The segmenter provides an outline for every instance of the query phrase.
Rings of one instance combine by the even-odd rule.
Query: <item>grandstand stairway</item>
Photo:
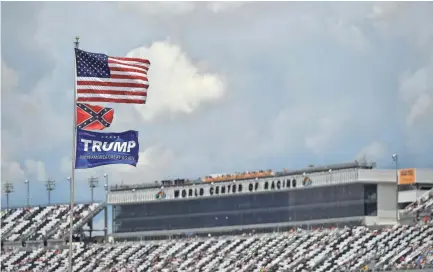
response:
[[[74,218],[74,223],[73,228],[74,232],[81,228],[89,221],[99,213],[105,206],[105,202],[96,206],[95,209],[89,209],[87,205],[78,205],[74,206],[74,214],[86,214],[82,217]],[[68,231],[69,227],[69,210],[65,211],[66,212],[61,212],[56,218],[55,225],[52,225],[51,230],[47,233],[46,237],[50,238],[59,239]]]
[[[83,227],[83,225],[90,221],[93,218],[101,211],[105,208],[106,204],[107,203],[100,203],[95,209],[90,211],[86,216],[81,219],[73,226],[73,230],[75,231]]]

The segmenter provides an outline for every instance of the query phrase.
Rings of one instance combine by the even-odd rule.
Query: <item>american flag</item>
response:
[[[76,58],[77,86],[77,102],[103,102],[120,103],[145,104],[147,95],[148,84],[147,74],[150,64],[149,59],[133,58],[111,57],[104,54],[87,52],[76,48],[75,51]]]

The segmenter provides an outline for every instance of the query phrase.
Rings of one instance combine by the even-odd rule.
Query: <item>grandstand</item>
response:
[[[395,270],[433,268],[433,169],[404,169],[398,170],[378,169],[364,161],[318,167],[312,166],[301,170],[275,172],[271,170],[211,175],[195,180],[184,179],[166,180],[150,184],[128,185],[115,185],[110,188],[106,203],[77,204],[74,208],[74,232],[77,236],[76,240],[70,241],[74,244],[73,263],[74,271],[241,271],[320,271]],[[1,228],[2,246],[1,261],[2,271],[67,271],[68,259],[67,234],[69,230],[68,204],[5,210],[1,211]],[[109,237],[86,237],[82,228],[107,206],[111,204],[113,212],[112,220],[113,232]]]
[[[5,210],[1,210],[1,236],[2,242],[9,242],[41,240],[53,239],[52,240],[64,239],[69,231],[69,205],[54,205],[52,206],[42,206],[28,207]],[[73,226],[76,230],[81,227],[103,209],[104,205],[94,203],[89,204],[79,204],[74,207],[74,222]]]

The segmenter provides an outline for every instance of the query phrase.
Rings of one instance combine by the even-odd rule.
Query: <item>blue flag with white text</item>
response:
[[[138,131],[131,130],[117,133],[108,133],[89,131],[77,129],[76,156],[75,169],[83,169],[96,167],[104,165],[115,164],[128,164],[134,166],[138,163],[139,155]]]

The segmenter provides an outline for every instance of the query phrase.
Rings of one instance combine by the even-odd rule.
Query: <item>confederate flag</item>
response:
[[[77,116],[77,128],[88,130],[102,130],[110,126],[113,120],[114,114],[114,109],[96,105],[91,105],[87,104],[77,103],[77,108],[76,112]]]

